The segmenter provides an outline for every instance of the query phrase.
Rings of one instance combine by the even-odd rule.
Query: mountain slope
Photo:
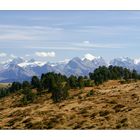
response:
[[[116,58],[112,60],[111,59],[110,65],[117,66],[119,66],[127,68],[131,70],[135,69],[136,67],[136,63],[135,65],[134,60],[127,57],[122,57],[124,58]]]
[[[17,65],[13,64],[10,64],[7,68],[2,70],[1,72],[0,70],[0,78],[1,82],[9,82],[18,81],[29,80],[32,75],[33,77],[34,73],[32,71],[28,71],[22,68]]]
[[[77,130],[86,129],[117,129],[140,129],[140,107],[139,109],[140,103],[140,81],[132,83],[126,84],[121,84],[117,81],[109,81],[99,86],[89,87],[79,90],[80,89],[74,90],[70,90],[70,98],[62,102],[56,104],[51,101],[49,93],[44,93],[36,99],[36,101],[26,106],[21,106],[19,105],[22,95],[18,93],[13,94],[0,100],[0,112],[0,128],[3,129],[79,129]],[[87,96],[89,91],[93,89],[95,94],[91,96]]]

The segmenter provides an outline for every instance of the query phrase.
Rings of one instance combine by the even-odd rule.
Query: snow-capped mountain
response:
[[[100,66],[104,66],[102,65],[106,66],[108,64],[106,64],[104,59],[101,57],[96,57],[88,55],[88,57],[83,57],[85,58],[81,59],[77,57],[76,57],[69,61],[69,63],[64,67],[64,71],[65,75],[69,76],[72,75],[78,75],[76,76],[83,75],[88,75],[90,71],[91,72],[93,71]]]
[[[16,58],[12,60],[9,60],[0,64],[0,82],[10,82],[17,81],[30,80],[32,76],[36,75],[37,76],[41,76],[42,73],[53,72],[60,73],[68,76],[72,75],[76,75],[77,76],[82,75],[84,76],[89,74],[89,72],[93,72],[94,70],[100,66],[109,66],[107,65],[120,66],[125,67],[131,69],[136,69],[140,74],[140,59],[131,59],[127,57],[118,58],[112,59],[108,65],[103,58],[99,56],[100,57],[96,57],[90,54],[86,54],[83,58],[76,57],[71,59],[72,60],[66,60],[54,63],[49,62],[45,61],[44,62],[40,61],[37,61],[33,59],[29,60],[25,60],[22,58]]]
[[[47,65],[49,64],[45,64],[41,66],[37,65],[39,66],[29,67],[27,67],[25,68],[32,71],[36,74],[33,75],[40,76],[41,76],[42,73],[45,73],[54,71],[52,67],[53,66]]]
[[[116,58],[110,61],[110,65],[117,66],[119,66],[127,68],[131,70],[135,69],[137,64],[135,64],[135,60],[131,59],[127,57],[122,57],[120,58]]]
[[[19,63],[23,63],[25,60],[23,58],[17,57],[19,58],[14,58],[12,61],[11,59],[3,63],[2,66],[5,70],[6,69],[10,67],[10,65],[18,65]]]
[[[18,66],[25,68],[28,67],[33,67],[40,66],[40,67],[46,64],[46,62],[36,61],[32,59],[33,60],[25,61],[23,62],[18,64]]]
[[[86,59],[90,61],[92,61],[92,60],[100,58],[100,56],[98,57],[96,57],[90,54],[85,54],[84,58],[82,58],[82,60]]]
[[[140,59],[131,59],[127,57],[122,57],[120,58],[116,58],[110,61],[110,65],[117,66],[121,66],[127,68],[131,70],[135,69],[139,74],[140,72]]]
[[[12,63],[10,64],[5,68],[0,71],[0,81],[3,82],[9,82],[18,81],[29,80],[31,77],[32,76],[35,74],[33,71],[26,70],[20,67],[16,64],[12,64]]]
[[[140,63],[140,58],[136,59],[134,59],[134,63],[137,65],[139,65]]]
[[[86,75],[87,73],[88,70],[89,72],[88,68],[86,68],[83,62],[80,58],[76,57],[74,58],[71,60],[70,60],[68,64],[66,64],[63,70],[64,74],[68,76],[73,75]]]
[[[140,57],[139,59],[135,59],[134,61],[135,65],[135,70],[137,70],[140,74]]]

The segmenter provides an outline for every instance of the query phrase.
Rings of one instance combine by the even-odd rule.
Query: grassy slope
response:
[[[120,85],[117,81],[110,81],[98,87],[91,87],[82,89],[84,93],[80,93],[80,90],[70,90],[70,99],[67,100],[60,103],[54,104],[50,98],[50,94],[39,96],[36,102],[27,106],[22,107],[18,107],[18,103],[22,96],[22,95],[18,94],[14,94],[8,97],[6,97],[0,100],[0,128],[5,129],[140,129],[140,81],[133,83]],[[92,89],[96,92],[93,96],[87,97],[87,93]]]
[[[0,83],[0,88],[4,88],[8,87],[10,83]]]

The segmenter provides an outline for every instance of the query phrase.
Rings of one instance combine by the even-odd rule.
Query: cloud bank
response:
[[[35,55],[39,57],[55,57],[55,52],[35,52]]]

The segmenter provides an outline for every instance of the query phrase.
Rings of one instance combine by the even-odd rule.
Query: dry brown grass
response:
[[[12,83],[0,83],[0,88],[4,88],[9,87],[9,85]]]
[[[50,98],[50,94],[43,94],[39,96],[35,102],[26,106],[18,106],[18,103],[23,96],[19,94],[12,94],[11,96],[0,99],[0,128],[3,129],[140,129],[140,81],[127,84],[121,84],[117,81],[109,81],[97,87],[88,87],[81,89],[74,90],[70,90],[70,95],[69,99],[62,102],[54,104]],[[94,93],[91,97],[86,95],[93,89]]]

